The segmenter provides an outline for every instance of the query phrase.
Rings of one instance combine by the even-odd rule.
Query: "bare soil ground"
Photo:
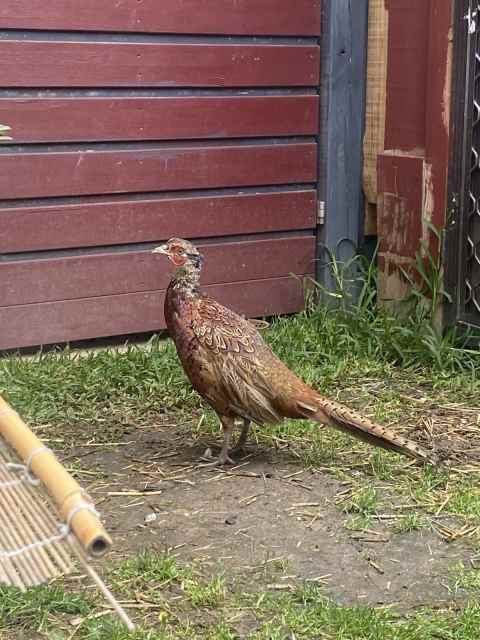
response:
[[[75,457],[77,470],[85,485],[96,476],[89,488],[115,540],[114,562],[144,548],[173,549],[182,561],[199,563],[209,573],[223,572],[231,584],[248,591],[252,583],[286,591],[300,581],[316,581],[325,586],[327,593],[339,603],[349,605],[393,605],[402,612],[420,606],[442,608],[463,602],[462,592],[453,593],[448,584],[448,575],[453,565],[462,562],[468,566],[472,550],[463,540],[449,543],[434,530],[428,529],[397,534],[391,526],[398,517],[397,505],[393,504],[367,529],[350,531],[345,527],[348,517],[339,507],[350,490],[348,481],[339,481],[326,473],[301,467],[289,453],[250,445],[236,466],[222,469],[205,467],[201,459],[205,446],[215,444],[215,439],[194,442],[189,428],[168,423],[134,430],[125,437],[126,445],[102,447],[78,447],[70,450],[68,458]]]

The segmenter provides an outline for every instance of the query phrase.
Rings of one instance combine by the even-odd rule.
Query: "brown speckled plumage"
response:
[[[212,407],[218,415],[224,428],[225,439],[218,463],[232,462],[229,456],[229,448],[235,420],[243,420],[243,427],[237,448],[244,446],[250,422],[258,424],[278,423],[285,418],[308,419],[337,428],[369,443],[422,460],[431,460],[430,454],[417,444],[333,401],[327,399],[303,382],[278,359],[252,324],[240,316],[199,291],[199,281],[203,258],[191,243],[180,239],[173,239],[154,252],[166,254],[178,269],[167,290],[165,302],[165,317],[169,334],[175,343],[181,363],[194,388]]]

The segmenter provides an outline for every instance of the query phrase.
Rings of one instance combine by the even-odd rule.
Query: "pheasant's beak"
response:
[[[162,254],[168,255],[168,248],[166,244],[162,244],[164,245],[161,245],[152,250],[152,253],[155,254],[159,253]]]

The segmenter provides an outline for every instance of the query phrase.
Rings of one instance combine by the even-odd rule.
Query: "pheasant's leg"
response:
[[[238,440],[234,448],[231,453],[237,453],[243,450],[243,448],[247,440],[249,431],[250,424],[250,420],[243,419],[243,424],[241,432]]]
[[[219,466],[227,464],[235,464],[235,462],[231,459],[229,455],[230,445],[234,429],[234,419],[224,416],[219,416],[223,429],[224,433],[224,437],[222,446],[219,457],[211,463],[211,466]]]
[[[220,418],[224,432],[224,438],[220,454],[217,462],[219,465],[230,464],[235,464],[235,462],[229,457],[230,445],[234,429],[234,419],[223,416]]]

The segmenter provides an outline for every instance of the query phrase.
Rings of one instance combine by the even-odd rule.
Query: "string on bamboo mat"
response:
[[[72,521],[80,511],[92,512],[98,518],[98,513],[92,503],[79,499],[66,515],[64,523],[57,517],[55,507],[32,472],[31,466],[36,455],[50,451],[43,445],[34,449],[23,465],[0,437],[0,583],[16,587],[22,591],[72,572],[75,566],[73,559],[77,560],[119,616],[129,629],[133,629],[134,625],[92,566],[85,552],[72,531]]]
[[[3,525],[0,529],[0,582],[18,587],[22,590],[70,572],[72,568],[72,562],[65,543],[68,532],[68,528],[60,523],[53,517],[46,498],[39,492],[33,493],[38,484],[29,472],[27,466],[14,461],[3,443],[0,447],[0,517]]]

